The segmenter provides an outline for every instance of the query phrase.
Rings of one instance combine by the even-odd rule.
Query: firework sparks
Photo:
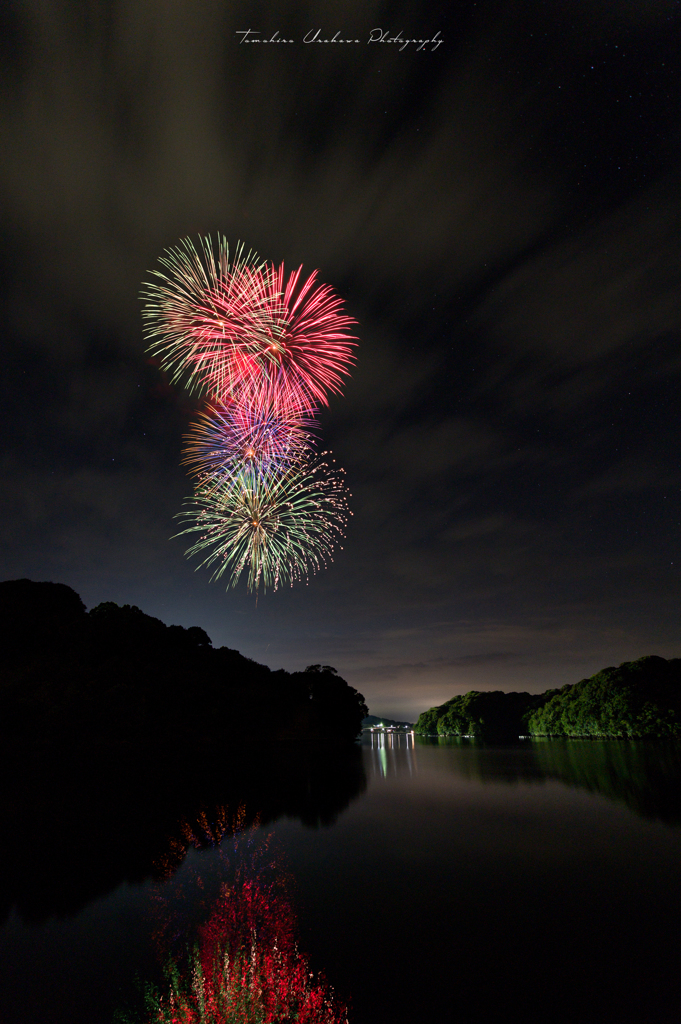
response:
[[[331,467],[320,457],[300,467],[295,465],[284,472],[265,470],[261,464],[247,465],[220,487],[199,488],[190,503],[191,508],[179,515],[193,522],[177,536],[198,532],[201,536],[186,552],[188,556],[207,554],[200,565],[216,565],[213,579],[231,573],[229,585],[235,585],[245,570],[249,590],[256,590],[261,586],[275,590],[281,585],[308,578],[326,564],[342,536],[349,512],[342,470]]]
[[[249,466],[259,465],[269,474],[277,467],[283,472],[294,465],[299,465],[310,455],[317,441],[310,432],[318,426],[312,418],[295,416],[278,409],[277,404],[272,402],[264,407],[254,403],[244,404],[231,403],[227,406],[215,406],[200,414],[185,439],[183,462],[197,478],[203,489],[208,486],[219,487]]]
[[[315,286],[317,271],[313,272],[305,282],[300,284],[301,266],[285,281],[283,262],[276,272],[273,268],[261,278],[268,293],[268,304],[280,330],[273,336],[266,353],[268,365],[263,366],[263,376],[285,394],[292,407],[313,409],[320,404],[327,404],[327,392],[340,393],[342,382],[354,360],[353,348],[357,340],[347,331],[356,321],[341,312],[342,301],[327,284]]]
[[[356,321],[342,312],[342,301],[329,286],[316,284],[316,271],[302,282],[300,268],[285,278],[284,264],[277,269],[238,244],[231,257],[225,238],[203,237],[198,248],[187,238],[160,260],[165,270],[154,272],[160,282],[146,284],[143,318],[150,349],[173,380],[203,391],[210,403],[185,438],[183,462],[195,478],[195,493],[188,510],[180,514],[192,522],[180,535],[197,532],[201,535],[186,553],[204,555],[201,565],[216,565],[213,578],[229,573],[232,586],[246,569],[249,590],[273,588],[307,577],[325,565],[342,533],[349,509],[341,474],[315,455],[316,414],[330,392],[338,393],[354,359],[355,337],[347,332]]]
[[[272,344],[275,337],[282,329],[272,315],[273,290],[264,284],[270,273],[254,253],[245,253],[242,245],[238,244],[231,259],[227,242],[221,236],[216,246],[209,237],[200,239],[200,249],[196,248],[190,239],[185,239],[160,260],[167,272],[153,271],[162,283],[148,283],[143,294],[146,300],[143,316],[150,352],[160,358],[161,364],[171,375],[172,381],[186,380],[192,389],[206,389],[214,395],[230,394],[258,371],[257,355]]]
[[[160,261],[169,273],[154,271],[162,283],[150,283],[143,294],[147,303],[143,314],[150,352],[158,356],[174,381],[187,377],[192,387],[201,387],[214,397],[238,399],[244,390],[269,397],[276,391],[280,406],[312,413],[321,404],[327,404],[327,392],[340,393],[343,376],[348,375],[356,339],[347,330],[356,321],[341,312],[342,301],[327,284],[315,286],[316,270],[300,285],[301,267],[285,280],[283,263],[277,270],[238,245],[231,260],[226,239],[220,238],[216,249],[210,238],[203,238],[199,250],[187,238]]]
[[[148,982],[144,987],[144,1011],[118,1011],[115,1019],[123,1024],[245,1024],[297,1021],[301,1024],[348,1024],[347,1008],[321,972],[313,972],[309,960],[299,948],[297,937],[298,926],[294,907],[287,893],[285,880],[264,881],[245,872],[223,884],[206,922],[198,928],[198,937],[184,953],[177,952],[163,958],[165,980],[162,987]]]

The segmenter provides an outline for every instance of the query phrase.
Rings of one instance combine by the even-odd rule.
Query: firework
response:
[[[203,489],[221,487],[225,482],[249,466],[257,466],[270,473],[277,468],[284,471],[306,459],[315,445],[315,439],[311,432],[317,425],[311,417],[295,416],[285,410],[280,410],[274,401],[264,406],[255,403],[239,404],[233,402],[228,405],[215,405],[201,413],[185,439],[183,462],[198,479]]]
[[[222,236],[215,247],[210,237],[200,239],[199,250],[186,238],[159,261],[169,272],[153,271],[162,283],[148,283],[143,294],[146,300],[143,316],[150,352],[159,357],[162,365],[171,375],[172,381],[184,380],[193,388],[207,389],[213,394],[230,393],[258,371],[258,356],[282,329],[272,314],[273,290],[267,282],[271,273],[253,252],[245,253],[242,245],[238,244],[231,259],[227,242]]]
[[[249,590],[267,589],[306,578],[327,563],[337,542],[342,538],[348,514],[347,493],[343,481],[343,471],[331,467],[319,457],[302,466],[294,465],[283,472],[277,469],[268,469],[256,462],[246,465],[221,486],[198,487],[189,509],[179,516],[191,519],[191,525],[176,536],[198,532],[201,537],[187,550],[186,555],[206,555],[200,565],[215,565],[213,579],[230,573],[229,585],[234,585],[245,570]]]
[[[313,272],[303,284],[299,285],[302,267],[291,274],[285,284],[283,262],[276,272],[273,267],[263,278],[263,284],[268,291],[268,302],[280,329],[269,344],[267,378],[288,395],[292,403],[298,402],[300,407],[312,409],[321,404],[327,404],[327,392],[341,393],[342,377],[349,373],[349,366],[354,362],[353,347],[357,339],[347,331],[356,321],[341,312],[342,301],[327,284],[314,287],[317,273]]]
[[[204,389],[216,399],[241,401],[243,394],[255,396],[259,402],[269,401],[275,393],[280,407],[310,414],[321,404],[327,404],[327,392],[340,392],[343,377],[349,373],[356,338],[347,331],[355,321],[341,312],[342,301],[328,285],[315,286],[316,270],[300,285],[301,267],[285,280],[284,264],[277,270],[238,245],[231,261],[226,239],[220,238],[216,249],[210,238],[202,238],[199,251],[188,238],[160,261],[169,273],[154,271],[162,283],[147,284],[144,318],[149,350],[160,358],[162,366],[171,373],[172,380],[187,379],[191,387]]]
[[[182,517],[192,522],[181,534],[200,533],[187,555],[204,555],[201,565],[215,565],[213,579],[227,573],[232,586],[246,570],[249,589],[271,588],[309,576],[325,564],[341,536],[348,512],[341,470],[334,470],[314,454],[317,411],[331,391],[338,393],[353,361],[354,337],[348,332],[354,320],[342,312],[342,301],[329,286],[316,284],[316,270],[303,282],[300,268],[286,278],[283,263],[277,269],[238,244],[231,256],[226,240],[220,236],[215,245],[209,236],[201,238],[198,248],[187,238],[160,260],[164,270],[154,272],[159,281],[146,284],[144,319],[149,348],[175,381],[203,391],[210,402],[186,436],[183,461],[195,479],[195,493]]]

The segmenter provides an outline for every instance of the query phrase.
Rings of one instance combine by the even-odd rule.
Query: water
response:
[[[157,959],[159,921],[172,918],[175,935],[205,914],[222,878],[240,864],[271,862],[289,879],[304,951],[314,972],[322,969],[341,996],[349,999],[356,1024],[474,1018],[486,1022],[513,1015],[528,1021],[671,1021],[679,1016],[681,977],[679,958],[681,819],[679,753],[676,748],[637,743],[560,741],[488,748],[469,741],[430,742],[376,733],[365,738],[355,760],[321,785],[318,765],[270,809],[270,823],[245,829],[239,840],[203,849],[175,847],[176,872],[166,882],[144,877],[139,855],[141,817],[125,842],[116,847],[118,875],[102,851],[107,870],[82,888],[87,868],[82,835],[62,834],[56,821],[43,832],[25,817],[31,851],[15,833],[12,844],[21,850],[2,892],[13,893],[23,913],[11,910],[2,930],[0,1021],[27,1023],[108,1024],[114,1008],[135,997],[134,975],[159,978]],[[323,823],[315,826],[314,780],[325,789]],[[109,884],[110,891],[88,900],[84,895]]]

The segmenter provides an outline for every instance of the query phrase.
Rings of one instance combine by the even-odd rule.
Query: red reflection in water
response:
[[[323,975],[312,973],[307,957],[298,949],[296,916],[289,894],[291,879],[268,854],[271,837],[263,837],[254,826],[230,837],[219,850],[223,861],[223,879],[216,896],[209,897],[210,888],[197,872],[193,881],[194,899],[189,899],[186,883],[181,894],[160,896],[157,906],[168,925],[156,931],[164,961],[165,984],[161,987],[148,985],[145,991],[146,1013],[143,1019],[150,1024],[264,1024],[291,1022],[302,1024],[346,1024],[347,1008],[336,996]],[[220,840],[224,823],[196,822],[193,828],[182,829],[188,845],[211,845]],[[204,908],[204,921],[194,932],[185,915],[184,928],[178,929],[178,914],[190,904]],[[184,942],[186,953],[178,950],[179,932]],[[189,930],[197,936],[192,944],[186,942]],[[118,1020],[131,1020],[121,1015]]]

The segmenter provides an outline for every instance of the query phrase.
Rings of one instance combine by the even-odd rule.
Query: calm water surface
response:
[[[680,920],[681,808],[677,751],[643,744],[587,742],[524,743],[514,747],[484,747],[468,741],[433,742],[375,734],[361,742],[367,786],[331,824],[314,828],[286,816],[213,849],[191,850],[169,882],[124,883],[73,915],[30,924],[14,908],[3,924],[0,1021],[21,1024],[109,1024],[114,1008],[133,998],[136,971],[144,978],[159,974],[154,937],[161,915],[174,905],[177,921],[191,922],[235,859],[261,856],[266,835],[279,865],[292,878],[303,949],[352,1006],[351,1019],[360,1024],[438,1019],[453,1022],[473,1013],[479,1022],[519,1013],[525,1020],[669,1022],[678,1019],[681,1006]],[[49,863],[51,836],[45,834],[43,854]]]

